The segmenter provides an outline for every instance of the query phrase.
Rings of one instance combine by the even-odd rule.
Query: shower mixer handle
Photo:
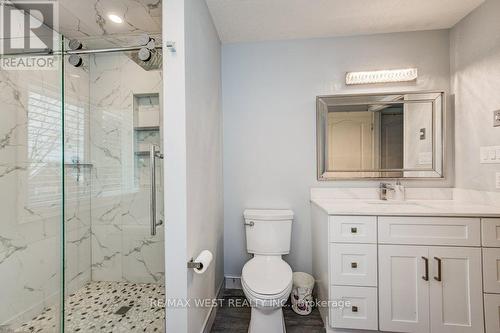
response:
[[[158,158],[162,159],[164,158],[163,154],[156,149],[160,147],[156,145],[150,145],[150,179],[151,183],[150,204],[150,213],[151,231],[151,235],[154,236],[156,235],[156,228],[164,223],[162,220],[157,220],[156,201],[156,159]]]

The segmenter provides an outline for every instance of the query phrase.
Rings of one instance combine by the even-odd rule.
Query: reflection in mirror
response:
[[[344,96],[325,96],[317,98],[318,156],[318,179],[323,180],[343,178],[442,178],[443,160],[443,92],[412,93]]]

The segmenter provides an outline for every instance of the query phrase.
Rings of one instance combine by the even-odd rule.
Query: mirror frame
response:
[[[447,149],[446,145],[447,129],[447,123],[446,94],[444,90],[437,90],[427,91],[402,91],[390,92],[370,93],[348,94],[320,95],[316,97],[316,138],[317,170],[317,181],[336,181],[359,180],[386,180],[393,179],[416,180],[441,180],[445,178]],[[326,162],[326,139],[324,126],[327,124],[327,117],[328,111],[324,112],[320,107],[321,100],[325,98],[337,98],[372,96],[382,96],[412,94],[434,94],[441,94],[441,144],[442,148],[441,157],[441,172],[437,171],[434,162],[432,169],[422,169],[421,171],[435,172],[435,177],[426,176],[420,177],[388,177],[358,176],[351,176],[347,175],[346,177],[328,176],[327,173],[332,171],[327,171]],[[356,170],[350,171],[333,171],[335,172],[348,174],[364,172],[368,173],[379,172],[407,172],[416,170],[402,169],[376,169],[374,170],[360,171]],[[434,114],[433,123],[436,119]]]

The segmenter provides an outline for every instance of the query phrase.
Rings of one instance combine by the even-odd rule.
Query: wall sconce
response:
[[[367,84],[382,83],[407,82],[416,80],[418,76],[418,72],[417,68],[410,68],[406,69],[385,70],[375,71],[351,72],[346,73],[346,84],[349,85]]]

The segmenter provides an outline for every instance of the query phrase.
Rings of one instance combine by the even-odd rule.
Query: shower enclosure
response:
[[[57,66],[49,70],[18,70],[0,69],[0,248],[0,332],[89,332],[98,331],[127,332],[164,330],[164,267],[162,149],[162,99],[161,36],[149,36],[150,58],[138,53],[145,46],[143,34],[128,34],[110,46],[98,47],[100,39],[83,39],[83,48],[74,47],[79,44],[58,34],[57,49],[51,54],[30,55],[26,54],[2,55],[2,58],[51,57]]]

